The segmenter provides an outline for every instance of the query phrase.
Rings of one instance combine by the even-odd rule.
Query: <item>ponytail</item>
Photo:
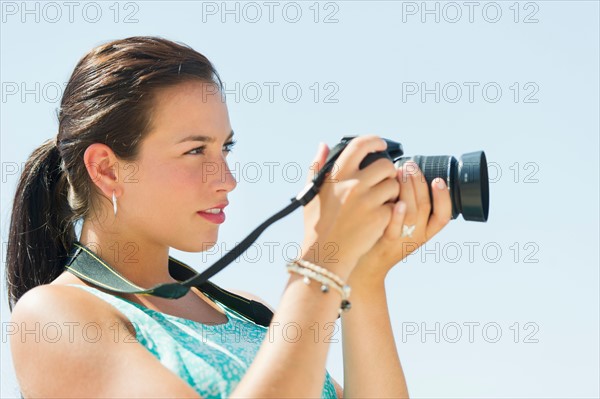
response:
[[[63,272],[67,254],[75,239],[75,232],[72,219],[73,215],[68,202],[68,183],[58,148],[54,139],[45,142],[32,153],[26,162],[15,193],[10,224],[6,264],[6,272],[9,306],[11,310],[22,295],[36,286],[50,283]]]

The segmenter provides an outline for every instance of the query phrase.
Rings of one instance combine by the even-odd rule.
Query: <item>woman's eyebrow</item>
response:
[[[215,140],[215,138],[211,136],[201,135],[190,135],[180,140],[175,144],[177,144],[188,141],[198,141],[202,142],[213,143]],[[226,141],[231,139],[234,135],[234,131],[232,130],[228,136]]]

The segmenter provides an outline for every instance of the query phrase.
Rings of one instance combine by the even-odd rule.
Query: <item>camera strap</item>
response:
[[[87,247],[77,241],[73,245],[73,250],[68,262],[67,270],[86,281],[110,291],[124,293],[138,293],[152,295],[152,290],[145,290],[126,279],[96,254]],[[256,324],[268,327],[273,315],[272,311],[262,303],[246,298],[228,291],[209,281],[203,283],[190,285],[195,287],[212,300],[216,300],[246,317]],[[197,274],[195,270],[181,261],[169,256],[169,274],[178,281],[189,280]],[[186,288],[184,295],[190,289]],[[175,288],[180,286],[174,283]]]
[[[229,252],[208,268],[200,273],[195,272],[192,268],[169,256],[169,271],[174,278],[181,281],[174,283],[163,283],[147,289],[135,285],[111,267],[88,248],[79,242],[75,243],[68,256],[65,268],[83,280],[102,287],[107,290],[119,293],[149,295],[173,299],[179,298],[187,294],[191,287],[195,287],[208,294],[228,298],[235,298],[234,302],[239,305],[239,298],[246,299],[231,293],[227,293],[207,280],[227,266],[249,248],[267,227],[289,214],[299,207],[307,204],[317,195],[320,188],[346,143],[342,142],[332,148],[323,167],[301,193],[292,199],[289,205],[269,218],[255,229]],[[254,312],[260,313],[257,317],[264,316],[264,309],[256,309],[251,303],[246,311],[250,314]]]

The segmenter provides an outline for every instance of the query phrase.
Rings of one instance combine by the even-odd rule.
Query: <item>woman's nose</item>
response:
[[[223,185],[223,189],[224,189],[229,192],[235,189],[237,185],[237,182],[230,169],[228,164],[226,160],[225,159],[222,163],[222,168],[224,179]]]
[[[203,176],[206,182],[219,191],[223,190],[228,192],[233,190],[237,186],[237,182],[234,177],[225,158],[211,162],[205,162],[203,166],[204,171]]]

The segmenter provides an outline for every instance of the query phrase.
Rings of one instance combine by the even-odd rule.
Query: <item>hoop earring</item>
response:
[[[112,199],[114,214],[116,217],[117,213],[117,200],[115,195],[115,191],[113,189]]]

